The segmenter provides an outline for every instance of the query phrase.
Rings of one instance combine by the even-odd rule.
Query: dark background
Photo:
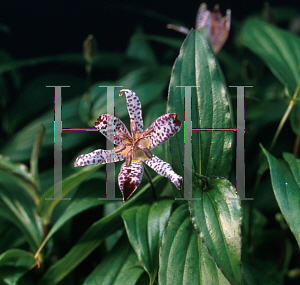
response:
[[[125,51],[129,38],[133,33],[139,23],[146,33],[150,34],[180,37],[176,32],[166,29],[166,23],[180,23],[189,28],[194,27],[196,12],[202,1],[161,1],[155,0],[142,2],[137,0],[125,1],[20,1],[0,1],[0,23],[8,26],[10,30],[8,33],[0,33],[1,48],[7,49],[15,58],[26,58],[39,56],[52,55],[68,52],[80,52],[82,48],[82,43],[88,34],[92,34],[98,39],[99,49],[106,51]],[[206,1],[209,11],[218,3],[224,16],[227,8],[232,10],[232,28],[252,13],[261,13],[265,2],[260,0],[248,1],[227,1]],[[268,1],[271,6],[279,6],[296,7],[296,1]]]

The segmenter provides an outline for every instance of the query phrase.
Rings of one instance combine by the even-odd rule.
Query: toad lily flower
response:
[[[163,115],[153,122],[151,126],[143,131],[143,123],[141,105],[139,99],[134,92],[128,89],[122,89],[119,94],[120,97],[124,92],[127,100],[127,108],[129,113],[130,121],[131,136],[123,122],[117,118],[107,114],[101,115],[95,123],[95,127],[107,138],[114,136],[111,132],[108,136],[107,126],[115,124],[115,130],[114,143],[118,146],[112,150],[103,150],[99,149],[87,154],[81,155],[75,160],[74,167],[95,164],[103,164],[126,160],[121,167],[118,179],[121,192],[125,201],[131,196],[139,185],[142,179],[143,169],[142,161],[159,174],[170,179],[179,190],[182,184],[182,177],[176,174],[170,165],[151,153],[151,150],[167,140],[180,130],[181,124],[176,113],[171,113]]]
[[[228,9],[226,12],[226,17],[222,17],[218,5],[215,5],[213,11],[211,12],[207,10],[207,5],[204,3],[202,3],[199,8],[197,13],[196,20],[196,29],[199,30],[206,26],[206,31],[210,41],[212,47],[215,54],[218,53],[226,41],[228,37],[230,28],[231,16],[231,10]],[[184,27],[170,24],[166,28],[172,29],[178,31],[187,35],[190,30]]]

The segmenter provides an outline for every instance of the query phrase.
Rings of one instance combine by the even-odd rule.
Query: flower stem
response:
[[[269,151],[271,151],[276,142],[279,135],[283,126],[285,123],[289,115],[292,110],[292,109],[296,102],[298,94],[300,90],[300,80],[299,82],[292,98],[289,103],[288,107],[284,115],[281,120],[276,132],[272,141],[271,145],[269,149]]]
[[[146,167],[145,168],[144,167],[145,173],[150,184],[152,188],[153,200],[157,200],[157,197],[156,196],[154,184],[153,185],[151,177]]]
[[[298,157],[298,153],[300,145],[300,135],[297,135],[295,142],[293,153],[296,158]]]

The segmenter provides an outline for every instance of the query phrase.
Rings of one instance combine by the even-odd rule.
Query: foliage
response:
[[[147,34],[139,27],[131,37],[126,51],[104,51],[91,35],[85,43],[85,54],[72,53],[28,59],[16,60],[4,49],[0,50],[0,134],[0,284],[116,284],[235,284],[300,284],[300,158],[300,111],[299,99],[300,77],[300,38],[288,31],[251,16],[230,31],[232,34],[222,50],[215,56],[204,30],[191,30],[183,42],[178,38]],[[98,86],[115,85],[134,90],[141,101],[145,128],[149,127],[153,120],[167,112],[178,113],[180,121],[184,122],[185,89],[177,86],[198,86],[192,89],[192,169],[184,168],[185,148],[185,126],[165,144],[156,148],[153,153],[171,164],[175,172],[184,177],[188,170],[192,173],[192,200],[174,199],[185,196],[184,184],[180,191],[168,180],[149,169],[151,183],[145,176],[136,192],[126,203],[102,199],[106,194],[106,182],[105,165],[88,166],[77,169],[73,166],[76,156],[98,148],[105,149],[106,139],[98,132],[62,131],[62,197],[72,200],[45,200],[54,196],[53,137],[53,88],[45,88],[46,85],[71,85],[62,89],[62,128],[91,128],[98,116],[106,112],[106,89]],[[235,189],[235,132],[214,129],[234,129],[236,88],[227,89],[227,85],[254,85],[245,90],[245,130],[246,196],[255,200],[240,200]],[[115,114],[129,127],[128,113],[124,101],[115,96]],[[121,164],[115,163],[116,184]],[[116,185],[116,198],[122,197]],[[161,54],[154,48],[163,46]],[[27,70],[34,70],[31,76],[26,75]],[[291,15],[285,10],[287,20]],[[104,75],[100,80],[96,73]],[[290,119],[290,125],[284,123]]]

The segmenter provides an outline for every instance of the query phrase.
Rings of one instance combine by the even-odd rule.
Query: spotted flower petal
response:
[[[186,35],[188,34],[190,30],[187,28],[182,26],[171,24],[169,24],[168,23],[167,28],[170,29],[177,31]]]
[[[202,3],[199,8],[197,14],[196,19],[196,23],[195,28],[198,30],[206,26],[206,27],[210,26],[211,18],[211,12],[207,10],[207,6],[206,3]]]
[[[128,89],[123,89],[119,92],[119,96],[122,96],[123,93],[125,93],[127,101],[127,107],[130,119],[131,129],[132,134],[135,133],[134,131],[133,133],[133,128],[134,126],[136,130],[136,133],[140,134],[143,132],[143,122],[142,115],[141,104],[139,99],[133,91]]]
[[[172,181],[178,189],[180,189],[182,185],[182,182],[183,180],[181,176],[176,174],[173,170],[171,166],[167,163],[157,157],[158,156],[153,155],[151,159],[145,160],[144,161],[145,163],[160,175],[171,179],[171,183]]]
[[[228,37],[230,28],[231,16],[231,10],[228,9],[226,12],[226,17],[222,17],[220,10],[218,5],[215,5],[213,11],[211,12],[207,10],[207,5],[204,3],[202,3],[199,8],[196,19],[196,29],[199,30],[204,27],[206,27],[206,31],[210,41],[212,47],[214,51],[214,53],[218,53],[226,41]]]
[[[150,128],[153,128],[153,130],[150,134],[147,140],[149,143],[149,149],[152,149],[156,147],[164,142],[174,135],[179,131],[181,127],[181,123],[178,119],[178,115],[175,113],[171,113],[163,115],[153,122]]]
[[[97,120],[94,125],[103,135],[109,139],[110,137],[114,136],[115,142],[111,141],[117,145],[119,145],[121,144],[123,140],[114,134],[115,133],[118,131],[123,130],[126,134],[130,135],[128,130],[124,124],[121,120],[108,114],[104,114],[100,116],[99,116]],[[113,129],[112,127],[109,135],[108,137],[107,130],[107,125],[111,125],[114,123],[115,125]]]
[[[125,157],[121,154],[117,153],[116,154],[114,150],[105,150],[99,149],[90,153],[81,155],[77,158],[74,164],[75,167],[88,165],[99,164],[103,164],[121,161],[125,159]]]
[[[179,190],[182,184],[182,177],[176,174],[168,163],[164,162],[157,157],[152,155],[150,149],[154,148],[162,143],[179,131],[181,127],[181,123],[178,119],[178,115],[174,113],[166,114],[157,119],[149,128],[143,131],[143,124],[141,108],[141,104],[138,98],[134,92],[127,89],[122,89],[119,95],[126,94],[127,106],[130,118],[130,123],[131,135],[126,127],[119,119],[107,114],[101,115],[95,123],[95,127],[106,137],[114,135],[115,142],[118,146],[112,150],[96,150],[88,154],[81,155],[75,160],[74,167],[95,164],[111,163],[127,159],[121,167],[118,179],[121,192],[125,202],[132,195],[139,185],[142,179],[143,171],[142,161],[143,161],[161,175],[170,178]],[[115,127],[108,131],[107,127],[115,123]]]
[[[218,53],[226,41],[228,37],[230,28],[231,16],[231,10],[228,9],[226,12],[226,17],[222,17],[220,10],[218,5],[215,5],[213,11],[211,12],[207,9],[207,5],[204,3],[202,3],[199,8],[197,13],[196,20],[196,24],[195,29],[199,30],[205,27],[206,28],[206,32],[208,36],[212,47],[215,54]],[[187,28],[171,24],[170,23],[167,27],[185,34],[188,34],[189,30]]]
[[[227,40],[229,34],[231,18],[231,10],[227,10],[226,13],[226,17],[222,17],[218,5],[215,5],[215,6],[212,12],[211,22],[210,29],[211,30],[206,33],[209,35],[210,42],[213,48],[214,52],[215,53],[220,52],[219,51]]]
[[[139,185],[142,179],[143,171],[143,166],[141,161],[132,161],[130,166],[128,167],[127,168],[126,163],[123,163],[118,177],[119,185],[121,191],[123,196],[124,201],[128,201],[127,200],[134,192]]]

